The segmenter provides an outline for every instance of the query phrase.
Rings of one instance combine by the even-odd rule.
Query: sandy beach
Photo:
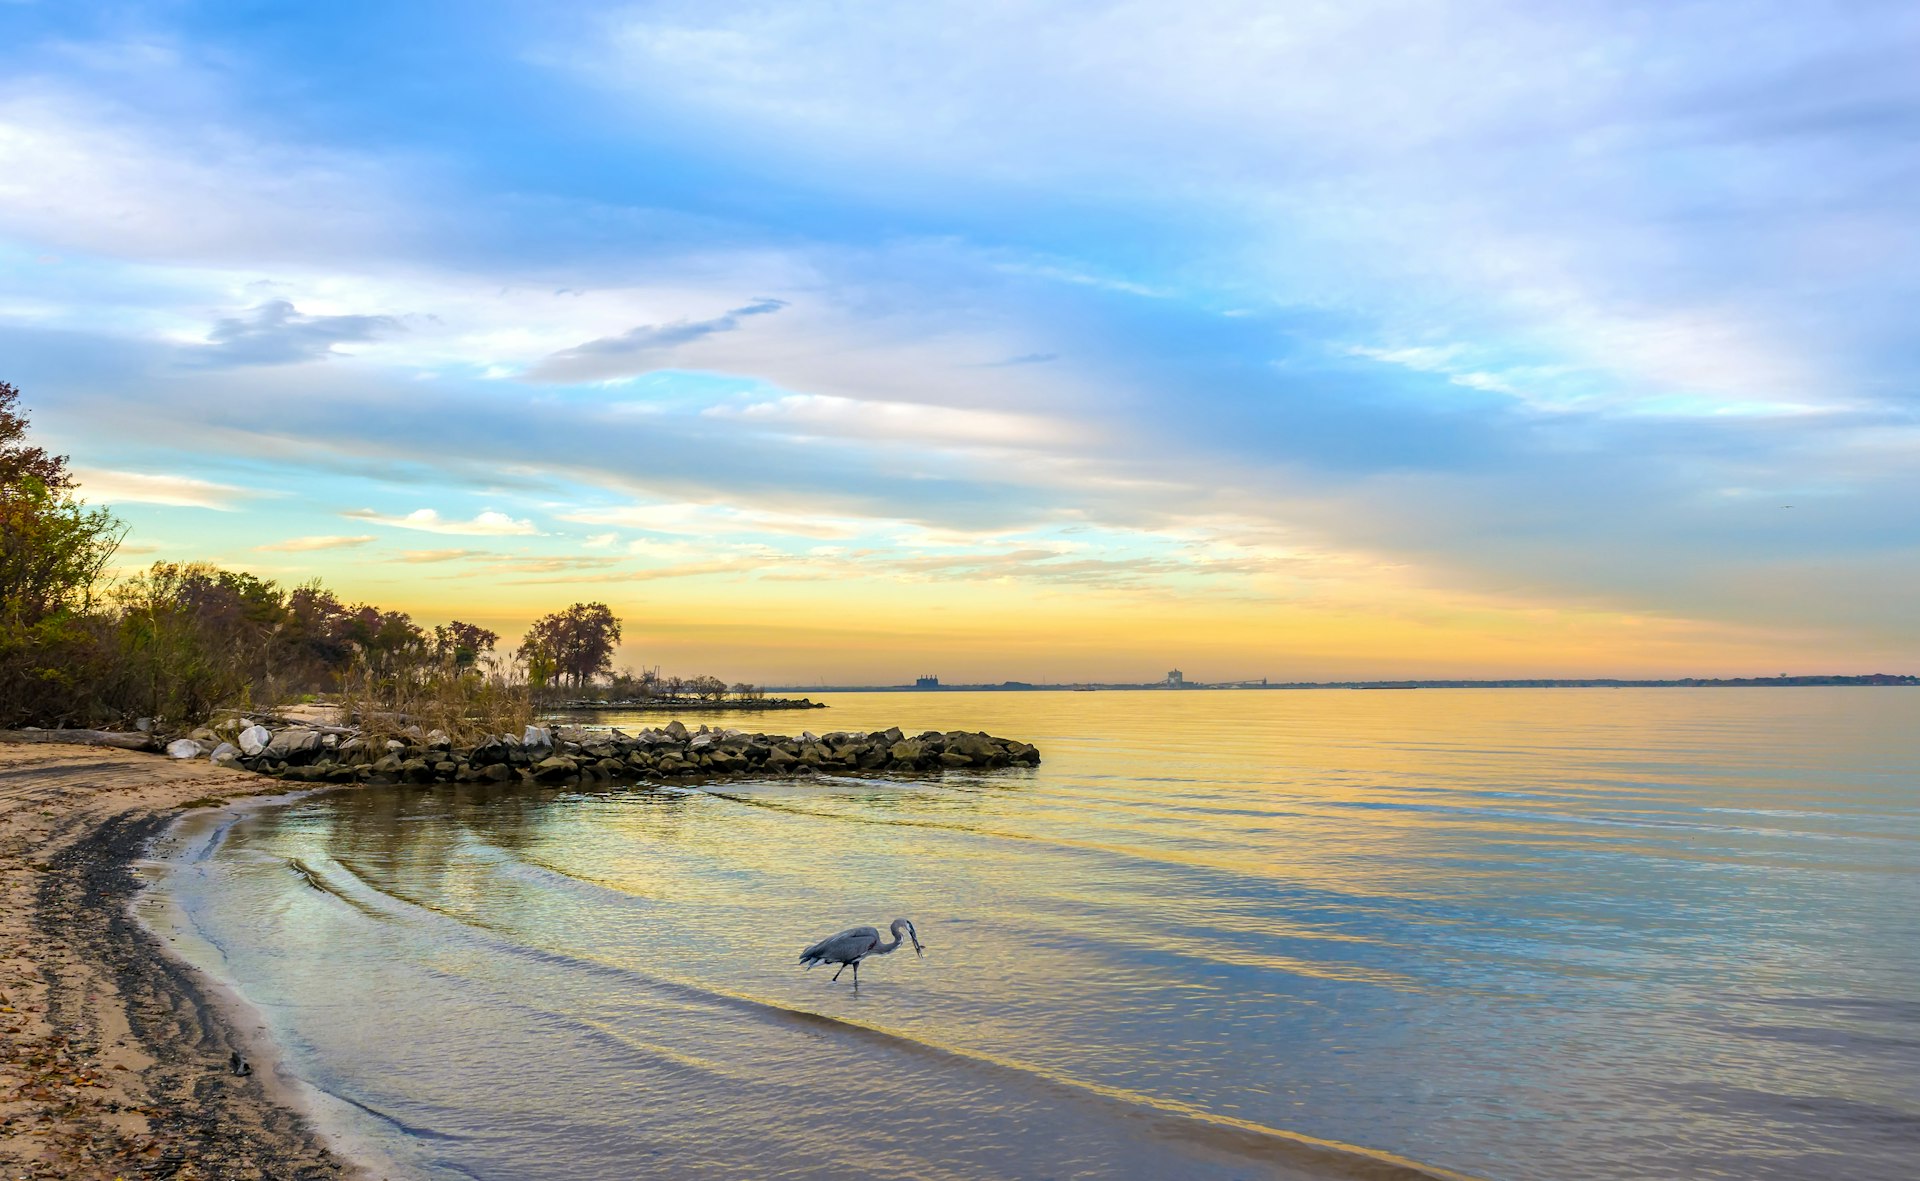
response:
[[[212,1000],[212,991],[128,910],[140,881],[134,861],[190,802],[278,792],[280,787],[246,773],[104,748],[0,743],[0,1070],[0,1176],[7,1178],[337,1178],[363,1175],[333,1153],[294,1108],[265,1051]],[[228,1066],[236,1051],[260,1067],[240,1078]]]

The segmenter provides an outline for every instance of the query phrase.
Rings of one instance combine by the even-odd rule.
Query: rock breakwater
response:
[[[497,735],[471,746],[457,746],[444,732],[413,729],[392,737],[372,738],[348,727],[290,726],[274,730],[248,724],[226,741],[218,730],[199,731],[167,746],[174,758],[201,758],[294,782],[348,784],[524,782],[564,785],[592,781],[629,781],[779,775],[882,773],[935,773],[950,769],[988,769],[1040,763],[1040,751],[1025,742],[965,731],[905,733],[899,729],[787,736],[700,727],[695,731],[678,721],[629,733],[611,729],[529,726],[522,735]]]

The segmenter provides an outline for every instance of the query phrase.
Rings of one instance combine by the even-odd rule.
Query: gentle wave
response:
[[[509,785],[338,793],[236,822],[192,872],[172,876],[239,982],[263,990],[302,1068],[410,1144],[426,1176],[821,1180],[847,1171],[823,1146],[858,1146],[863,1172],[904,1181],[990,1176],[1439,1176],[1446,1168],[1505,1180],[1699,1175],[1777,1181],[1905,1179],[1920,1145],[1920,868],[1909,854],[1920,837],[1920,695],[1596,693],[899,696],[838,702],[848,724],[957,725],[1038,738],[1047,762],[1015,777],[860,778],[558,791]],[[912,915],[934,950],[869,965],[859,993],[794,969],[791,953],[823,932],[899,914]]]
[[[999,1073],[1028,1086],[1045,1085],[1081,1098],[1105,1101],[1135,1114],[1152,1113],[1158,1135],[1255,1160],[1312,1165],[1333,1175],[1379,1181],[1477,1181],[1466,1174],[1427,1166],[1398,1156],[1213,1113],[1193,1105],[1073,1077],[1033,1064],[901,1033],[897,1031],[630,966],[522,944],[500,929],[375,883],[344,861],[335,861],[352,879],[352,887],[312,867],[304,867],[324,892],[359,911],[390,922],[403,915],[380,910],[353,896],[353,886],[482,935],[492,950],[615,977],[709,1004],[723,1005],[761,1019],[780,1021],[861,1039],[891,1051],[927,1055]],[[617,1034],[603,1023],[580,1021],[578,1025],[630,1048],[724,1077],[712,1064]],[[572,1021],[560,1011],[543,1011],[551,1018]],[[376,1112],[397,1126],[406,1127],[394,1117]]]

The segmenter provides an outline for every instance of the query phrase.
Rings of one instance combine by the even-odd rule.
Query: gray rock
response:
[[[524,747],[539,749],[550,749],[553,745],[553,735],[551,730],[546,727],[529,724],[526,728],[521,740]]]
[[[240,750],[231,743],[221,742],[211,752],[210,761],[216,764],[225,765],[237,762],[241,756]]]
[[[197,758],[203,753],[205,749],[200,742],[190,738],[182,738],[169,743],[166,750],[168,757],[181,760]]]
[[[451,745],[451,737],[447,732],[441,729],[433,729],[426,734],[426,743],[430,746],[440,746],[445,747]]]
[[[554,756],[543,760],[533,766],[532,771],[536,781],[549,782],[564,778],[577,772],[578,764],[571,758],[564,756]]]
[[[264,752],[268,758],[279,760],[290,760],[309,755],[321,749],[321,736],[317,731],[301,728],[291,728],[274,733]]]
[[[1004,753],[992,740],[981,734],[955,733],[947,736],[947,752],[964,756],[974,762],[986,762]]]
[[[469,755],[469,761],[475,765],[489,765],[507,762],[514,748],[507,742],[499,739],[491,739],[476,748]]]
[[[273,737],[272,733],[262,726],[255,724],[242,729],[237,738],[237,743],[242,753],[248,757],[255,757],[264,752]]]
[[[926,746],[920,741],[901,739],[895,741],[889,749],[888,754],[892,761],[903,764],[919,764],[927,754]]]

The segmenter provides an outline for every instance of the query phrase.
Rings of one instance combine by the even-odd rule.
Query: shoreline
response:
[[[577,700],[555,703],[540,707],[542,715],[587,712],[686,713],[775,712],[798,710],[827,709],[828,704],[801,699],[732,700],[715,702],[672,700],[611,701]]]
[[[143,914],[153,875],[210,831],[221,814],[340,787],[293,790],[250,771],[115,749],[0,742],[0,995],[0,1177],[129,1181],[132,1177],[269,1181],[372,1181],[397,1162],[330,1123],[322,1094],[284,1068],[263,1018],[244,997],[173,944],[195,938],[177,915]],[[1202,1120],[1251,1159],[1291,1177],[1362,1177],[1465,1181],[1472,1178],[1393,1155],[1148,1099],[1145,1106],[1159,1115]],[[235,1077],[226,1065],[236,1051],[255,1067],[250,1077]]]
[[[285,788],[245,772],[104,748],[0,743],[0,1002],[0,1170],[6,1177],[112,1178],[121,1176],[365,1181],[370,1174],[328,1142],[299,1102],[298,1084],[274,1068],[275,1051],[216,982],[206,979],[133,911],[143,886],[140,864],[188,807],[207,801],[285,795]],[[227,1066],[233,1052],[255,1065],[252,1075],[238,1078]]]

